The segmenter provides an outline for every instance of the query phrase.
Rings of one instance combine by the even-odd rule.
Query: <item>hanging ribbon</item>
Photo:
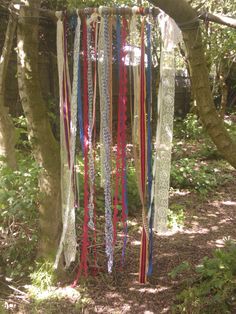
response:
[[[169,196],[169,186],[171,163],[171,152],[173,132],[174,105],[175,87],[175,74],[174,51],[174,47],[178,44],[181,39],[181,32],[175,22],[170,17],[163,13],[159,14],[159,21],[161,29],[162,46],[160,64],[160,81],[158,97],[158,117],[156,139],[155,173],[154,208],[155,206],[154,225],[155,230],[161,233],[166,232],[167,228],[168,200]]]
[[[120,19],[117,15],[117,41],[119,72],[119,90],[118,113],[118,119],[117,142],[116,174],[115,190],[114,203],[114,216],[113,220],[114,226],[114,244],[116,239],[116,227],[118,220],[119,191],[120,186],[121,184],[122,197],[121,195],[122,201],[121,200],[122,208],[122,218],[124,234],[124,243],[122,253],[122,265],[124,262],[125,253],[127,238],[127,219],[128,215],[127,194],[127,184],[126,161],[126,135],[127,107],[127,69],[125,63],[126,52],[125,52],[127,36],[127,20],[123,17],[122,26],[122,32],[119,31],[121,30],[120,23]]]
[[[91,34],[92,30],[90,25],[91,21],[88,17],[87,20],[87,56],[88,68],[87,72],[88,92],[87,90],[88,96],[88,152],[89,158],[88,156],[89,162],[89,203],[88,205],[89,209],[89,220],[88,225],[93,231],[95,227],[93,218],[94,212],[94,195],[95,173],[95,167],[94,162],[93,143],[92,139],[93,131],[93,105],[94,101],[93,96],[93,79],[92,70],[91,49],[92,45],[91,38]]]
[[[75,287],[83,271],[85,278],[88,274],[88,254],[89,238],[88,234],[89,212],[89,162],[88,158],[89,148],[89,119],[88,114],[89,116],[88,109],[89,103],[88,94],[88,68],[87,49],[88,45],[87,44],[87,24],[86,17],[84,17],[83,22],[83,38],[82,40],[84,56],[83,63],[83,111],[84,133],[84,214],[83,231],[82,242],[81,259],[79,269],[75,280],[72,286]]]
[[[149,251],[148,274],[149,277],[152,273],[152,262],[153,242],[153,229],[152,231],[153,225],[153,202],[151,201],[152,181],[152,131],[151,122],[152,100],[152,64],[151,41],[151,24],[149,19],[146,24],[147,42],[147,140],[147,155],[148,189],[148,194],[149,224]]]
[[[75,153],[75,144],[77,116],[77,106],[76,102],[77,98],[77,91],[76,87],[77,77],[77,63],[75,60],[74,69],[72,97],[72,102],[71,99],[71,91],[68,66],[67,55],[66,28],[66,19],[62,20],[62,12],[57,12],[56,14],[58,18],[57,25],[57,47],[58,67],[60,95],[60,120],[61,164],[61,187],[62,209],[63,230],[55,260],[54,267],[57,268],[62,251],[64,251],[65,263],[66,267],[69,267],[70,263],[75,260],[76,250],[77,243],[76,243],[75,220],[75,211],[77,190],[76,188],[74,163]],[[80,31],[80,22],[78,19],[78,24],[76,30],[74,55],[75,59],[79,48],[78,44]]]
[[[116,162],[115,183],[114,204],[113,225],[113,238],[114,244],[116,243],[117,233],[117,228],[119,209],[118,211],[119,203],[119,188],[121,181],[121,157],[120,136],[120,111],[121,105],[120,107],[120,103],[118,100],[118,122],[117,139],[117,143]],[[116,24],[116,38],[117,52],[118,74],[118,82],[120,82],[120,74],[121,52],[121,28],[120,17],[121,16],[117,15]]]
[[[146,198],[146,166],[147,160],[146,137],[146,111],[145,104],[146,106],[145,79],[145,52],[144,35],[144,31],[145,19],[144,17],[141,26],[141,55],[140,78],[140,130],[139,128],[140,133],[140,137],[141,167],[141,190],[142,212],[142,220],[143,220],[141,241],[140,262],[140,268],[139,279],[140,283],[146,283],[147,261],[148,236],[146,221],[146,212],[145,208]]]
[[[96,99],[96,61],[95,64],[95,69],[94,84],[93,82],[92,65],[92,61],[91,57],[92,53],[92,35],[94,34],[92,25],[95,25],[95,45],[94,50],[96,54],[97,28],[97,20],[98,16],[95,12],[90,18],[87,18],[87,49],[88,71],[87,75],[88,79],[88,101],[89,105],[88,114],[88,119],[89,123],[88,130],[88,135],[89,157],[89,181],[90,179],[89,185],[90,189],[89,200],[89,221],[88,225],[91,230],[93,230],[94,238],[94,267],[95,267],[94,271],[96,271],[97,263],[96,258],[97,260],[96,253],[96,239],[95,206],[94,200],[95,188],[95,153],[94,148],[95,138],[93,139],[93,130],[95,122],[95,115],[96,111],[95,107]]]
[[[103,129],[103,121],[102,114],[104,110],[104,102],[105,102],[104,98],[105,96],[103,92],[103,83],[104,79],[103,74],[104,52],[104,19],[101,17],[99,32],[98,47],[98,79],[99,87],[100,107],[100,138],[99,142],[100,146],[100,183],[101,187],[104,187],[104,152]]]
[[[106,248],[106,252],[108,259],[108,272],[112,272],[113,260],[113,234],[112,211],[112,205],[111,182],[111,141],[110,116],[111,104],[109,84],[110,80],[110,67],[109,63],[110,59],[110,48],[109,23],[109,15],[105,11],[102,17],[101,30],[102,35],[101,42],[101,48],[103,48],[103,58],[100,59],[102,70],[102,75],[100,83],[102,84],[101,88],[102,92],[103,107],[101,111],[102,121],[102,127],[101,131],[103,146],[103,153],[104,163],[103,167],[104,175],[104,183],[105,205],[105,230]]]
[[[80,61],[81,63],[80,56],[80,51],[78,51],[78,61],[77,65],[78,67],[78,71],[77,78],[78,76],[77,86],[77,90],[78,98],[77,96],[78,114],[78,124],[80,141],[82,149],[83,155],[84,153],[84,135],[83,116],[83,110],[82,97],[82,93],[81,74],[81,68]],[[79,41],[78,45],[80,45],[80,39],[79,37]],[[81,25],[81,20],[80,23]],[[75,63],[75,60],[74,61]]]

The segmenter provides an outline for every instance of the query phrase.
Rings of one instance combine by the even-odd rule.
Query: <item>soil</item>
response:
[[[171,308],[174,303],[176,294],[180,291],[182,280],[172,280],[169,274],[176,266],[185,261],[192,265],[198,265],[204,256],[211,256],[213,249],[224,246],[225,239],[236,239],[236,191],[235,184],[231,182],[224,185],[202,198],[196,193],[185,191],[172,193],[170,200],[171,204],[179,204],[185,208],[186,219],[182,229],[163,236],[155,235],[154,240],[153,273],[146,285],[138,284],[139,253],[140,247],[140,228],[137,220],[132,219],[132,225],[126,252],[126,262],[124,267],[115,266],[112,275],[101,272],[96,276],[91,276],[76,288],[80,294],[80,298],[70,294],[60,299],[42,302],[38,305],[32,304],[26,296],[23,302],[18,298],[4,299],[10,307],[12,301],[12,313],[43,313],[47,314],[58,313],[136,313],[150,314],[155,313],[171,313]],[[120,260],[120,252],[116,252],[116,261]],[[236,170],[232,173],[236,177]]]

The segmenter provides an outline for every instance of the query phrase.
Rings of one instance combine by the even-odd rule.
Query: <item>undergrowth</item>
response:
[[[34,161],[29,157],[21,155],[18,161],[18,170],[13,170],[5,166],[1,166],[0,171],[0,234],[1,238],[0,243],[1,249],[0,264],[6,276],[13,278],[24,276],[32,270],[32,260],[35,254],[36,246],[38,238],[38,225],[37,221],[38,217],[37,203],[39,195],[38,184],[38,175],[40,170]]]
[[[235,309],[236,301],[235,295],[236,291],[236,266],[235,262],[236,258],[236,245],[232,242],[227,242],[225,248],[214,250],[212,258],[206,257],[203,259],[201,264],[192,269],[190,265],[186,262],[181,264],[170,273],[170,276],[174,279],[181,275],[185,277],[182,290],[176,297],[176,303],[173,309],[173,313],[209,314],[213,313],[217,314],[228,313],[233,313],[233,309]]]

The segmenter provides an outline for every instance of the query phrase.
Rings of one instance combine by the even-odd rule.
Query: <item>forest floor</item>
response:
[[[22,292],[16,290],[4,300],[8,303],[9,313],[39,313],[46,314],[61,313],[65,314],[82,313],[143,313],[147,314],[156,313],[170,313],[175,297],[181,286],[181,280],[172,280],[169,274],[176,266],[185,261],[193,265],[198,265],[204,256],[211,256],[213,248],[224,246],[225,239],[236,239],[236,200],[235,185],[231,182],[222,187],[216,189],[203,198],[196,193],[185,191],[172,193],[170,200],[171,204],[179,204],[185,208],[186,216],[184,226],[176,232],[171,232],[165,236],[155,235],[154,246],[154,272],[148,283],[144,285],[138,284],[138,271],[140,240],[140,229],[134,227],[138,223],[134,218],[132,225],[127,252],[126,263],[124,269],[114,270],[111,276],[104,272],[95,277],[91,277],[75,290],[69,287],[56,288],[62,292],[60,297],[54,298],[47,297],[33,301]],[[236,177],[236,170],[232,173]]]
[[[222,247],[228,239],[236,240],[236,171],[228,166],[221,173],[231,178],[210,191],[203,195],[193,189],[172,189],[170,195],[170,208],[184,209],[184,220],[180,226],[164,235],[154,235],[153,274],[145,285],[139,284],[138,278],[140,243],[140,222],[135,218],[129,218],[129,237],[126,252],[126,262],[123,268],[115,265],[112,274],[107,274],[105,268],[100,271],[97,276],[90,276],[86,279],[80,280],[78,287],[74,289],[70,287],[70,283],[61,285],[53,288],[49,291],[38,292],[31,287],[27,287],[21,282],[4,282],[0,277],[0,314],[7,313],[29,314],[33,313],[46,314],[103,313],[111,313],[115,314],[130,313],[156,314],[172,313],[172,307],[175,302],[175,298],[183,286],[184,275],[173,279],[170,275],[174,268],[184,262],[188,262],[192,267],[200,264],[203,257],[207,256],[211,257],[214,249]],[[115,259],[116,263],[120,264],[122,244],[120,249],[116,250]],[[97,252],[105,259],[104,247],[100,247]],[[188,152],[194,153],[192,148],[188,148]]]

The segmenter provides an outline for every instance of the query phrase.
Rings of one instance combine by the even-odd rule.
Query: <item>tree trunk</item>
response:
[[[60,156],[59,145],[53,135],[47,114],[46,105],[43,99],[39,80],[38,63],[38,20],[36,17],[38,16],[40,1],[36,0],[30,0],[28,6],[23,6],[20,11],[17,38],[18,68],[18,81],[20,97],[27,122],[29,134],[29,138],[32,144],[34,156],[37,162],[42,168],[42,172],[39,181],[41,196],[39,207],[40,215],[39,221],[40,225],[41,233],[38,255],[47,260],[54,260],[59,241],[61,226],[61,212],[60,181]]]
[[[191,81],[194,94],[196,98],[197,105],[200,118],[206,130],[222,156],[236,169],[236,143],[234,142],[225,128],[222,120],[219,116],[213,101],[213,97],[211,92],[209,78],[209,72],[207,68],[202,41],[201,31],[197,19],[197,14],[185,0],[151,0],[152,3],[164,11],[175,20],[182,30],[184,40],[186,47],[188,60],[190,67],[192,79]]]
[[[228,90],[227,79],[230,71],[230,67],[223,61],[220,65],[220,71],[219,75],[220,85],[221,97],[221,101],[220,105],[219,112],[221,118],[224,119],[225,113],[227,108],[228,96]]]
[[[10,57],[12,49],[13,41],[16,29],[16,21],[12,15],[9,15],[9,19],[6,33],[4,45],[2,50],[2,54],[0,57],[0,155],[4,157],[6,161],[6,163],[10,168],[15,169],[17,165],[16,161],[15,146],[15,129],[11,118],[8,113],[8,109],[5,102],[6,97],[5,96],[5,84],[7,75],[7,71]]]

